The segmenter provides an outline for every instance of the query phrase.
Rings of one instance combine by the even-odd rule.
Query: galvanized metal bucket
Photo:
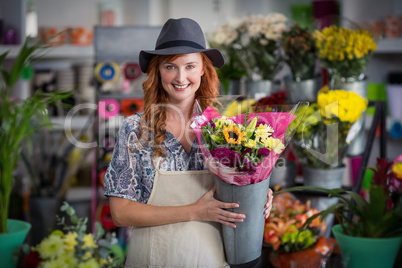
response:
[[[267,196],[270,178],[255,184],[240,186],[229,184],[216,177],[215,176],[216,194],[216,198],[223,202],[234,202],[240,204],[238,208],[228,210],[238,213],[242,213],[247,216],[242,223],[236,223],[236,229],[222,224],[223,239],[227,262],[231,265],[238,265],[252,262],[260,258],[261,254],[265,221],[265,205],[267,201]]]
[[[316,186],[329,189],[340,188],[342,187],[343,178],[346,168],[347,167],[342,167],[334,169],[319,169],[303,166],[302,169],[304,185],[309,186]],[[311,203],[311,207],[320,210],[325,210],[330,206],[338,202],[338,197],[332,197],[330,198],[326,197],[308,197]],[[329,227],[324,233],[323,236],[328,237],[331,235],[331,227],[334,221],[334,214],[329,214],[326,219],[326,226]]]
[[[243,93],[242,87],[243,81],[239,79],[237,80],[232,79],[232,80],[229,81],[229,86],[228,95],[242,95]]]
[[[301,101],[317,102],[317,96],[318,92],[322,86],[322,76],[318,76],[312,79],[305,80],[297,82],[292,79],[287,75],[284,79],[285,87],[287,98],[290,103],[297,103]]]
[[[297,172],[297,162],[293,161],[286,160],[283,165],[278,165],[278,161],[277,164],[273,169],[270,178],[270,187],[273,188],[278,185],[280,184],[281,188],[286,188],[291,187],[295,185],[295,183]]]
[[[303,166],[302,170],[304,185],[309,186],[316,186],[329,189],[340,188],[342,187],[343,178],[346,168],[347,167],[341,167],[333,169],[320,169]]]
[[[275,92],[278,92],[280,89],[280,81],[278,80],[273,81],[269,80],[259,80],[253,81],[247,80],[245,83],[245,94],[248,96],[257,100],[266,97]]]

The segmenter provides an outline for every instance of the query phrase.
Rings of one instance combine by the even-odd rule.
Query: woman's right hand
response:
[[[215,185],[211,190],[204,194],[199,200],[194,203],[196,215],[196,219],[206,221],[213,221],[230,226],[236,228],[235,222],[242,222],[246,215],[242,214],[236,213],[225,210],[226,209],[239,207],[238,203],[226,203],[219,201],[214,198],[214,194],[216,190]]]

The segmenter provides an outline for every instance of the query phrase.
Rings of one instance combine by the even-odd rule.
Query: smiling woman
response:
[[[143,82],[144,98],[144,113],[131,116],[125,119],[120,129],[113,156],[104,179],[105,195],[109,197],[114,223],[119,226],[133,226],[126,267],[228,267],[223,248],[221,223],[236,228],[236,223],[244,221],[244,214],[232,212],[226,209],[238,207],[237,203],[224,203],[215,199],[214,177],[207,169],[193,130],[190,126],[195,99],[201,96],[213,97],[218,95],[219,80],[214,67],[221,67],[225,61],[218,49],[206,49],[203,32],[197,23],[190,19],[182,19],[169,19],[163,27],[156,43],[155,50],[140,51],[140,64],[142,71],[147,73],[147,79]],[[205,108],[214,104],[211,100],[206,99],[200,105]]]
[[[203,64],[203,59],[200,53],[193,53],[190,54],[171,56],[164,62],[160,65],[159,69],[161,77],[161,82],[163,87],[168,95],[169,101],[172,103],[177,103],[186,99],[193,103],[195,93],[198,89],[201,83],[201,78],[204,73]]]

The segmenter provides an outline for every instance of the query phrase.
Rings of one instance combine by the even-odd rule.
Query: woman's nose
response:
[[[185,70],[184,70],[180,68],[179,67],[177,71],[176,78],[177,82],[184,82],[186,78],[186,75]]]

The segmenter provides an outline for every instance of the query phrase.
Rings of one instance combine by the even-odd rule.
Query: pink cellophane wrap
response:
[[[195,122],[194,129],[208,168],[213,174],[222,180],[230,184],[239,185],[246,185],[260,182],[268,178],[280,155],[276,154],[272,151],[256,168],[256,172],[251,175],[245,172],[241,172],[220,163],[219,160],[213,158],[211,155],[207,144],[202,141],[204,140],[201,127],[209,122],[210,120],[223,117],[223,116],[209,106],[201,115],[196,117]],[[257,114],[258,116],[258,121],[269,125],[274,129],[274,133],[272,135],[274,138],[281,139],[285,146],[285,147],[289,144],[285,144],[285,134],[289,125],[296,116],[290,113],[284,112],[263,112],[259,113],[250,113],[248,118],[250,122]],[[245,114],[228,117],[235,123],[242,124],[244,120]]]

